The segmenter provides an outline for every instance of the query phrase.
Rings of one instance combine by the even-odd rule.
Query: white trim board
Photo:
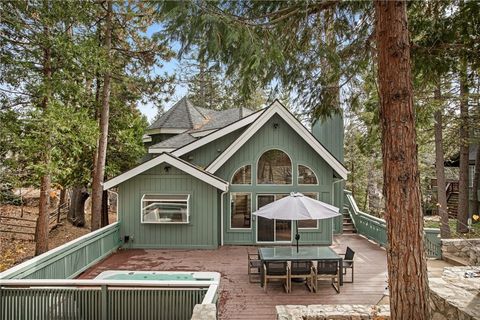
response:
[[[168,153],[164,153],[156,157],[116,177],[109,180],[103,184],[103,189],[106,190],[111,188],[127,180],[162,163],[167,163],[186,173],[199,179],[223,191],[227,191],[229,183],[211,174],[200,169],[185,161],[175,157]]]
[[[257,118],[255,122],[250,125],[249,129],[242,133],[239,138],[235,141],[209,165],[205,170],[213,174],[231,157],[270,119],[273,115],[277,114],[313,148],[332,168],[342,179],[347,179],[348,170],[314,137],[312,133],[307,130],[281,103],[276,100]]]

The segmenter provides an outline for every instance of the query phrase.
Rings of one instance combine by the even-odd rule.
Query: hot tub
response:
[[[216,272],[193,272],[161,271],[139,271],[117,270],[108,270],[99,274],[95,279],[102,280],[131,281],[150,281],[158,283],[162,285],[189,286],[200,286],[219,285],[220,274]]]

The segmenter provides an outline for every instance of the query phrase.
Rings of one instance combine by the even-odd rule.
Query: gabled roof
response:
[[[332,168],[342,179],[346,179],[348,171],[341,162],[332,155],[313,135],[310,131],[306,129],[296,117],[291,113],[276,99],[249,127],[248,130],[246,130],[222,153],[206,168],[207,172],[214,173],[250,139],[273,115],[277,114],[313,148]]]
[[[254,122],[265,109],[254,112],[248,112],[248,115],[243,114],[242,118],[231,122],[223,127],[215,129],[208,129],[201,131],[190,131],[171,138],[154,145],[149,148],[149,153],[161,153],[165,151],[165,148],[173,148],[177,149],[171,153],[178,157],[198,148],[225,135],[237,130]],[[206,135],[200,134],[205,131]],[[175,147],[171,146],[175,143]],[[177,140],[174,139],[178,136]]]
[[[187,162],[168,153],[163,153],[158,156],[116,177],[109,180],[103,184],[103,189],[106,190],[111,188],[162,163],[167,163],[174,167],[211,185],[223,191],[228,191],[228,182],[225,181]]]

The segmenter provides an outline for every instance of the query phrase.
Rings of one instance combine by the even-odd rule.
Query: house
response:
[[[315,121],[311,132],[277,100],[265,109],[254,112],[244,108],[236,108],[222,111],[208,110],[194,106],[184,97],[148,128],[145,138],[153,158],[126,172],[104,183],[104,189],[117,188],[119,201],[120,234],[126,248],[215,248],[220,245],[287,244],[294,242],[295,222],[265,219],[251,215],[255,210],[294,191],[302,193],[343,209],[343,190],[347,172],[343,164],[343,122],[341,117],[333,117],[324,121]],[[317,221],[302,221],[298,224],[302,244],[331,245],[332,234],[342,232],[342,218]]]

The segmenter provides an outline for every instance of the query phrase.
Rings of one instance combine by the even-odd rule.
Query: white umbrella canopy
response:
[[[339,209],[333,206],[323,202],[307,197],[300,193],[291,192],[290,195],[281,199],[268,204],[253,213],[255,215],[269,219],[290,220],[318,220],[331,218],[340,216]],[[297,253],[298,249],[300,236],[298,232],[298,223],[296,226],[296,234],[295,239],[296,241]]]
[[[290,195],[281,199],[268,204],[253,213],[255,215],[270,219],[291,220],[316,220],[332,218],[340,215],[338,208],[323,202],[311,198],[299,193],[292,193]]]

